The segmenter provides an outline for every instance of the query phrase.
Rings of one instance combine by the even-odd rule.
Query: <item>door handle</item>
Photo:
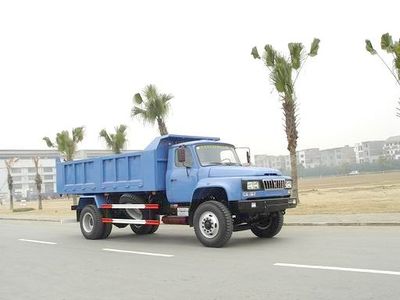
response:
[[[178,180],[174,178],[171,178],[170,181],[172,182],[176,182]]]

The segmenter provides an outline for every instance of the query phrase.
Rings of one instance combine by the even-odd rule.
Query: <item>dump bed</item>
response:
[[[168,159],[168,150],[171,145],[196,140],[218,140],[218,138],[174,135],[166,135],[155,139],[145,150],[81,160],[57,163],[57,193],[62,194],[76,194],[81,195],[88,194],[111,193],[137,192],[146,191],[161,191],[165,190],[165,177]]]

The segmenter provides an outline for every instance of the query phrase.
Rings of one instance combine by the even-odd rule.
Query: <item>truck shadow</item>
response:
[[[194,230],[185,230],[173,232],[163,232],[162,229],[161,231],[151,235],[137,235],[124,230],[124,231],[115,232],[110,235],[106,241],[112,242],[116,242],[121,245],[130,245],[138,243],[142,243],[147,246],[153,246],[156,248],[163,247],[169,247],[174,248],[178,247],[189,248],[196,248],[200,247],[204,249],[203,245],[198,241],[193,231]],[[286,239],[283,237],[277,237],[269,239],[261,239],[249,233],[240,232],[242,233],[234,233],[229,242],[222,248],[235,248],[246,249],[263,247],[267,245],[275,245],[285,243]]]

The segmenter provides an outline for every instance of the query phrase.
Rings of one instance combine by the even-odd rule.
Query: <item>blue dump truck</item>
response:
[[[160,224],[180,224],[192,226],[198,239],[203,245],[210,247],[222,247],[227,243],[234,231],[250,230],[259,238],[270,238],[278,234],[281,229],[286,209],[296,207],[297,199],[291,197],[291,179],[272,169],[243,166],[233,145],[220,142],[219,138],[177,135],[167,135],[156,138],[145,150],[95,158],[57,163],[57,193],[65,195],[79,195],[79,203],[73,207],[83,235],[86,239],[103,239],[109,236],[113,225],[119,228],[123,228],[129,225],[134,233],[141,235],[155,233]]]

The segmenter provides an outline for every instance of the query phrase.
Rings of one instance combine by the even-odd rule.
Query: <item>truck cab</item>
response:
[[[105,238],[111,231],[111,223],[120,228],[131,224],[132,230],[138,234],[154,233],[161,222],[165,224],[185,224],[193,226],[197,237],[204,246],[221,247],[229,240],[233,231],[250,230],[258,237],[267,238],[275,236],[282,229],[284,212],[288,209],[296,207],[297,199],[291,197],[292,182],[290,177],[284,176],[278,170],[247,166],[240,161],[235,147],[230,143],[219,142],[219,138],[169,135],[156,138],[144,151],[78,161],[57,164],[57,187],[64,193],[80,195],[80,202],[73,208],[77,210],[77,220],[81,222],[81,229],[84,236],[89,239]],[[104,228],[93,234],[90,225],[100,219]]]
[[[195,210],[201,203],[211,199],[217,199],[225,204],[235,216],[237,224],[241,221],[245,222],[250,218],[259,214],[276,212],[295,207],[298,199],[291,198],[292,181],[290,177],[282,175],[280,171],[267,168],[257,168],[243,165],[238,156],[234,145],[211,140],[201,140],[192,142],[177,144],[170,147],[168,157],[168,166],[166,176],[167,197],[169,202],[189,206],[191,211]]]
[[[291,190],[291,181],[290,177],[284,176],[277,170],[266,168],[260,168],[243,166],[239,158],[233,145],[214,141],[200,141],[175,145],[169,149],[168,162],[168,167],[166,175],[166,184],[168,200],[172,203],[176,203],[189,202],[198,200],[198,195],[202,189],[221,189],[226,193],[227,201],[240,201],[253,200],[265,198],[289,197]]]

